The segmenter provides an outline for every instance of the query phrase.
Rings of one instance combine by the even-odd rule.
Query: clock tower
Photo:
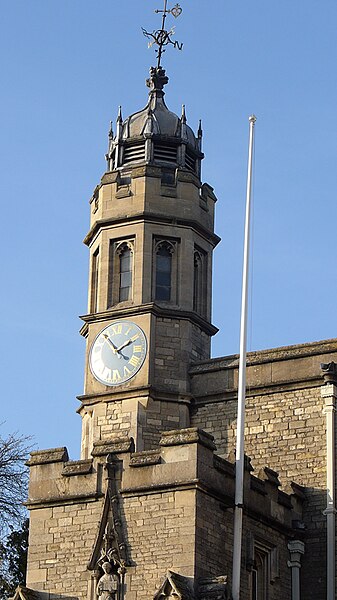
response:
[[[82,418],[81,460],[71,461],[64,446],[31,452],[28,507],[30,511],[29,551],[26,587],[20,585],[12,600],[173,600],[209,600],[231,598],[233,519],[235,499],[235,425],[239,356],[210,360],[210,339],[217,331],[211,322],[212,254],[219,240],[214,231],[214,208],[216,200],[212,188],[201,181],[202,145],[201,124],[196,133],[188,126],[184,105],[180,117],[169,111],[164,100],[164,86],[169,82],[160,60],[173,31],[164,29],[167,14],[177,17],[182,11],[178,4],[169,9],[165,0],[160,30],[145,34],[158,46],[158,61],[147,80],[149,98],[145,108],[123,119],[120,109],[114,133],[110,127],[106,170],[90,201],[90,229],[84,241],[90,251],[88,307],[81,331],[86,341],[85,381],[79,412]],[[255,473],[249,456],[245,456],[242,534],[244,541],[241,566],[242,600],[291,598],[299,597],[300,560],[303,553],[302,588],[323,599],[325,591],[324,570],[326,562],[333,568],[334,547],[331,497],[325,512],[326,480],[333,481],[333,438],[337,391],[337,340],[249,353],[247,368],[246,448],[254,460]],[[280,488],[279,470],[290,494]],[[332,435],[324,448],[326,428]],[[319,365],[324,368],[324,386]]]
[[[210,355],[210,338],[217,330],[211,322],[212,252],[219,239],[214,233],[214,207],[216,199],[211,186],[201,183],[202,139],[201,123],[196,135],[188,125],[184,105],[180,117],[168,110],[164,100],[164,86],[169,82],[165,70],[159,66],[151,68],[148,80],[149,98],[145,108],[123,120],[120,108],[115,132],[110,128],[106,170],[90,201],[90,229],[84,241],[90,252],[88,313],[82,317],[84,324],[81,331],[86,340],[85,384],[79,411],[83,419],[82,458],[90,456],[94,443],[131,437],[137,451],[151,449],[158,443],[161,431],[189,427],[189,406],[191,401],[189,369],[193,362],[208,359]]]

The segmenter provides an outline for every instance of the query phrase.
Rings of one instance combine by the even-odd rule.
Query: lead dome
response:
[[[152,67],[146,83],[150,89],[148,102],[144,109],[132,114],[123,121],[120,108],[118,116],[115,137],[111,128],[109,134],[109,148],[106,156],[109,171],[140,163],[155,164],[159,166],[178,167],[191,171],[200,177],[200,166],[203,155],[201,148],[202,132],[200,123],[197,136],[187,124],[184,104],[183,104],[181,117],[170,111],[165,104],[163,87],[168,81],[165,70],[160,67]]]

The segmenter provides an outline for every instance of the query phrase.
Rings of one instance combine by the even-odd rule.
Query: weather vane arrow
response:
[[[148,44],[149,48],[155,45],[159,47],[155,50],[158,58],[157,67],[161,68],[161,58],[166,49],[166,46],[170,44],[179,50],[182,50],[184,44],[172,39],[172,36],[176,33],[173,26],[169,31],[165,29],[165,22],[168,15],[171,14],[175,18],[179,17],[182,12],[181,5],[177,4],[170,9],[167,6],[168,0],[164,0],[164,6],[163,10],[157,9],[156,8],[155,13],[162,13],[162,25],[161,29],[155,30],[153,32],[149,32],[143,28],[142,29],[144,35],[150,40]]]

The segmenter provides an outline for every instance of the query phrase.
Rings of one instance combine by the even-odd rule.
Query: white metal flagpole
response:
[[[237,423],[236,446],[236,470],[235,493],[234,532],[233,563],[232,587],[233,589],[233,600],[240,600],[241,564],[242,532],[243,504],[244,464],[244,437],[245,415],[246,375],[247,329],[248,301],[249,250],[250,240],[250,218],[252,174],[254,127],[257,118],[253,115],[249,117],[249,147],[246,204],[243,268],[242,285],[240,341],[239,383],[238,390],[238,406]]]

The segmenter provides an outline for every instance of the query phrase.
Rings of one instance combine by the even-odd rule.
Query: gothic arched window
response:
[[[90,302],[90,306],[89,310],[93,313],[98,311],[98,301],[99,279],[99,246],[94,252],[92,256],[91,267],[91,283]]]
[[[132,301],[133,293],[133,274],[134,262],[133,258],[134,252],[134,240],[130,239],[130,240],[119,241],[111,240],[110,244],[109,265],[108,296],[107,303],[108,307],[113,306],[120,302]]]
[[[268,555],[267,553],[257,549],[255,549],[255,559],[254,564],[252,570],[252,595],[251,593],[252,600],[267,600],[268,573]]]
[[[156,255],[155,284],[155,300],[167,301],[171,301],[172,273],[172,258],[173,248],[171,244],[167,242],[162,242],[157,246]]]
[[[194,254],[193,289],[193,310],[197,312],[201,312],[201,305],[202,297],[201,299],[202,291],[202,259],[201,254],[197,251],[195,251]]]
[[[119,284],[119,300],[120,302],[132,299],[131,298],[132,286],[132,252],[130,248],[127,244],[124,244],[121,251],[119,253],[119,275],[120,279]]]
[[[166,302],[177,305],[179,294],[178,284],[179,280],[179,265],[178,260],[179,238],[171,239],[165,239],[153,238],[153,245],[152,283],[152,299],[157,301]]]
[[[196,247],[194,252],[193,275],[193,310],[197,312],[204,317],[207,317],[207,254],[202,250]]]

